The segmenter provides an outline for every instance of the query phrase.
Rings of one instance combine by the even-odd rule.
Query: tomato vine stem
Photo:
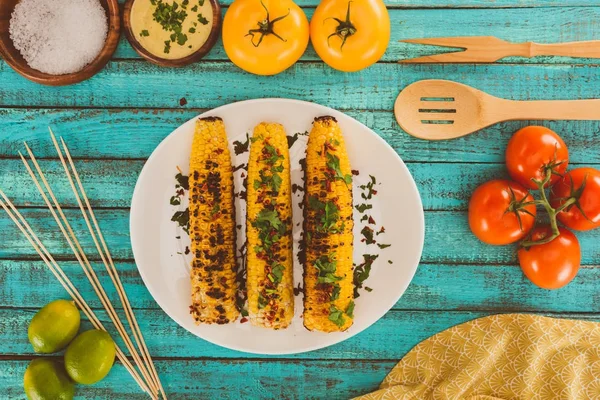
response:
[[[257,22],[258,28],[249,30],[245,37],[251,36],[251,42],[254,47],[259,47],[263,40],[266,35],[272,35],[284,42],[288,41],[274,31],[274,24],[284,19],[290,15],[291,11],[288,7],[288,13],[272,20],[270,20],[270,14],[268,9],[265,5],[263,1],[261,0],[261,6],[265,9],[266,13],[266,17],[264,20]],[[254,41],[254,36],[260,33],[260,37],[257,44]]]
[[[348,5],[347,12],[345,21],[335,17],[325,18],[324,22],[330,19],[334,19],[338,24],[334,32],[328,36],[327,41],[329,48],[330,46],[330,37],[336,36],[343,40],[340,49],[342,50],[348,38],[356,33],[357,31],[356,27],[352,23],[350,19],[350,4],[353,2],[349,0]]]
[[[538,240],[534,240],[526,239],[521,242],[520,246],[526,248],[536,245],[540,245],[549,243],[555,239],[561,234],[558,227],[557,216],[563,210],[577,202],[577,198],[571,197],[565,200],[565,202],[555,209],[551,205],[546,194],[546,185],[549,183],[552,176],[554,174],[553,169],[547,169],[543,180],[532,179],[532,181],[539,188],[541,200],[535,200],[527,204],[531,204],[540,205],[544,207],[548,215],[552,232],[552,234]]]

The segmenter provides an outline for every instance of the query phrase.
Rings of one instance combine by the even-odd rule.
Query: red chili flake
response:
[[[245,173],[243,172],[242,171],[241,177],[244,178],[246,177]]]
[[[381,229],[376,233],[379,234],[385,233],[385,229],[382,225]]]
[[[378,192],[376,192],[378,191],[373,189],[371,192],[372,195],[377,195]]]
[[[223,153],[224,151],[223,149],[219,148],[220,149],[216,149],[215,152],[215,153],[219,155]]]
[[[371,217],[373,216],[369,216],[368,221],[369,224],[376,224],[375,220]]]
[[[184,254],[187,255],[190,253],[190,250],[188,246],[186,246],[185,249]]]
[[[352,175],[357,176],[359,175],[359,171],[357,170],[351,170]]]
[[[248,322],[248,318],[244,317],[240,320],[240,323],[244,323]]]
[[[179,101],[180,106],[184,106],[188,104],[187,99],[184,97],[182,97]]]

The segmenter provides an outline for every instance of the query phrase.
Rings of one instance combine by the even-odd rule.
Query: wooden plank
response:
[[[315,359],[399,359],[416,344],[428,337],[452,326],[486,314],[478,312],[390,312],[370,328],[362,333],[339,344],[313,352],[272,358]],[[160,310],[139,310],[136,314],[149,349],[154,358],[261,358],[261,356],[229,350],[202,340],[180,327]],[[1,353],[7,356],[21,355],[28,356],[35,355],[27,338],[27,325],[37,309],[0,309],[0,338],[3,344]],[[108,322],[107,327],[120,344],[120,339]],[[91,329],[91,325],[85,322],[82,330]],[[385,340],[386,336],[393,339],[394,346],[390,346],[390,342]],[[409,325],[413,329],[403,329]]]
[[[471,195],[477,186],[491,179],[499,179],[508,177],[504,164],[438,163],[407,163],[420,192],[425,210],[466,210]],[[94,207],[113,207],[128,208],[138,176],[144,164],[144,160],[77,160],[77,168]],[[45,203],[26,172],[21,160],[9,159],[0,159],[0,170],[17,172],[9,174],[0,175],[0,186],[10,197],[16,205],[27,206],[45,207]],[[39,164],[49,180],[58,199],[62,206],[77,207],[77,204],[61,164],[58,160],[40,160]],[[381,187],[380,193],[385,197],[385,186]],[[570,164],[575,168],[584,164]],[[178,172],[174,167],[173,176]]]
[[[346,399],[375,390],[397,361],[359,361],[347,362],[325,361],[239,361],[187,360],[161,360],[156,362],[156,366],[170,399],[221,399],[225,400],[254,399],[318,399],[326,397],[330,399]],[[115,400],[120,399],[147,399],[127,372],[121,365],[116,365],[105,380],[94,385],[77,387],[77,399]],[[24,371],[29,363],[25,359],[16,361],[0,361],[0,384],[7,399],[24,398],[22,383]]]
[[[402,65],[394,63],[382,63],[355,74],[338,73],[319,63],[298,63],[287,71],[274,77],[260,77],[243,74],[231,63],[215,62],[199,63],[177,71],[167,70],[147,63],[134,61],[119,61],[109,63],[106,68],[92,79],[72,86],[58,88],[44,87],[21,78],[5,64],[0,64],[0,80],[4,84],[0,95],[0,105],[7,106],[95,107],[144,108],[175,107],[183,96],[191,108],[210,108],[236,101],[252,98],[279,97],[302,99],[341,109],[391,110],[400,89],[417,80],[441,77],[471,85],[497,96],[518,99],[564,99],[595,98],[598,94],[595,88],[600,84],[600,75],[594,66],[551,66],[533,65],[528,67],[526,75],[520,65]]]
[[[22,141],[27,141],[35,151],[37,157],[56,157],[55,151],[49,140],[46,127],[51,125],[55,133],[64,137],[76,158],[147,158],[161,141],[177,127],[204,111],[198,109],[140,110],[118,109],[45,109],[5,108],[0,110],[0,141],[0,158],[5,157],[17,158],[18,151],[23,151]],[[408,162],[472,162],[503,163],[506,145],[513,132],[531,123],[543,124],[561,135],[569,147],[571,163],[600,163],[600,153],[594,150],[600,147],[597,121],[514,121],[495,125],[469,136],[454,140],[433,142],[416,139],[404,133],[399,127],[391,111],[349,110],[347,114],[365,124],[383,138]]]
[[[376,359],[397,360],[404,356],[410,349],[423,340],[450,327],[482,316],[494,314],[494,312],[470,312],[466,311],[450,312],[431,311],[427,312],[405,311],[392,311],[362,333],[334,346],[312,352],[285,356],[268,356],[274,359],[312,359],[329,360],[340,359],[347,360]],[[136,313],[149,350],[154,358],[262,358],[261,356],[229,350],[202,340],[181,328],[160,310],[143,310]],[[2,352],[4,358],[18,356],[35,356],[27,337],[27,326],[36,309],[16,310],[0,310],[0,337],[3,343]],[[600,314],[577,314],[570,318],[600,320]],[[91,325],[84,321],[82,330],[91,329]],[[550,314],[557,317],[568,318],[570,314]],[[114,338],[118,337],[111,327],[109,328]]]
[[[484,9],[480,8],[462,9],[391,9],[389,13],[392,26],[392,34],[388,49],[381,61],[391,62],[446,51],[457,51],[444,48],[406,44],[398,41],[409,38],[464,36],[484,36],[493,35],[514,42],[525,42],[530,41],[542,43],[564,42],[596,39],[595,32],[600,24],[600,7],[565,7],[559,9],[549,10],[545,8],[512,8]],[[532,59],[512,57],[499,62],[504,63],[538,63],[559,64],[563,63],[598,64],[598,59],[577,59],[562,57],[540,57]],[[141,59],[123,36],[114,56],[115,59]],[[228,60],[220,38],[216,45],[204,60]],[[302,60],[313,61],[320,59],[310,45]],[[310,20],[314,11],[311,7],[304,10]]]
[[[503,311],[508,310],[546,312],[583,312],[600,311],[596,283],[600,278],[600,267],[583,267],[574,282],[559,291],[550,291],[539,289],[527,280],[517,265],[479,265],[433,264],[422,263],[406,292],[393,308],[397,310],[470,310]],[[41,307],[51,299],[65,297],[66,293],[41,261],[0,260],[0,282],[8,282],[0,287],[0,307]],[[133,262],[119,262],[117,267],[133,307],[140,309],[156,309],[157,305],[144,285]],[[71,261],[60,263],[65,272],[72,280],[92,307],[98,308],[102,307],[78,264]],[[96,264],[95,269],[115,306],[120,305],[112,284],[104,271],[104,266]],[[391,268],[385,263],[375,264],[375,268]],[[30,290],[34,281],[36,290]]]
[[[478,241],[469,231],[466,211],[434,211],[425,213],[426,226],[424,251],[421,261],[427,263],[492,264],[516,264],[516,246],[490,246]],[[103,209],[96,212],[108,244],[115,259],[132,259],[129,235],[129,214],[127,210],[119,209]],[[47,210],[33,208],[21,210],[53,255],[60,257],[73,259],[72,255],[59,231],[54,229],[55,223]],[[0,259],[28,258],[37,260],[38,256],[9,219],[3,216],[0,220],[0,232],[3,232]],[[582,249],[582,265],[600,265],[600,248],[596,245],[600,239],[600,230],[577,233]],[[79,210],[69,209],[64,212],[72,222],[74,230],[78,232],[86,232]],[[98,259],[95,249],[87,234],[81,236],[82,245],[90,257]]]

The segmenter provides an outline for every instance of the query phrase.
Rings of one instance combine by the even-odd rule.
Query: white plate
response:
[[[407,288],[418,266],[424,239],[424,216],[418,190],[407,168],[395,151],[380,137],[361,123],[338,111],[312,103],[283,99],[261,99],[235,103],[212,110],[200,116],[218,116],[224,120],[230,143],[236,140],[245,141],[247,133],[252,133],[254,126],[263,121],[283,123],[288,135],[311,130],[313,118],[329,114],[338,120],[344,134],[352,169],[361,172],[354,179],[354,205],[362,203],[360,186],[370,182],[369,174],[377,177],[376,193],[371,202],[374,208],[369,212],[378,224],[385,227],[385,233],[376,237],[378,242],[393,245],[381,250],[374,244],[367,246],[362,240],[361,230],[366,222],[359,222],[362,215],[355,210],[354,262],[361,262],[363,253],[380,254],[365,285],[372,288],[372,292],[361,291],[361,295],[356,300],[354,325],[346,332],[330,333],[310,332],[302,326],[302,294],[296,297],[295,317],[289,329],[274,331],[237,321],[226,325],[196,325],[189,313],[190,297],[189,268],[190,256],[180,255],[190,239],[169,219],[178,208],[169,204],[170,197],[174,194],[175,176],[178,166],[186,175],[196,117],[176,129],[156,148],[141,172],[132,198],[130,227],[133,252],[140,273],[150,293],[165,312],[180,325],[192,333],[212,343],[235,350],[261,354],[293,354],[323,348],[350,338],[368,327],[384,315],[398,300]],[[299,160],[304,157],[307,136],[301,136],[290,151],[293,183],[303,184]],[[238,223],[244,225],[238,232],[238,242],[243,244],[245,228],[245,203],[237,198],[236,203]],[[293,195],[294,207],[294,236],[298,240],[301,227],[295,226],[302,218],[298,204],[303,193],[299,191]],[[294,266],[295,283],[302,282],[302,267],[297,261]],[[237,157],[232,149],[233,166],[247,162],[247,153]],[[241,189],[241,170],[235,174],[236,193]]]

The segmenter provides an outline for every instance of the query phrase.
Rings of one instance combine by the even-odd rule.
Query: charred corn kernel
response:
[[[306,259],[304,275],[304,288],[305,288],[303,321],[306,329],[326,332],[343,331],[349,328],[353,322],[354,301],[353,266],[353,222],[352,173],[341,130],[336,120],[328,115],[315,119],[308,141],[306,165],[305,221]]]
[[[291,191],[290,176],[290,164],[287,138],[283,126],[278,124],[262,123],[255,128],[251,142],[248,166],[247,219],[247,236],[248,240],[247,261],[247,283],[249,314],[250,320],[253,325],[276,329],[286,328],[290,324],[294,314],[293,273]]]
[[[192,301],[190,312],[197,323],[224,324],[234,321],[238,316],[239,312],[236,306],[237,283],[236,278],[237,267],[235,257],[235,229],[233,190],[233,175],[230,154],[224,124],[220,118],[208,117],[197,121],[190,160],[189,186],[190,190],[189,213],[189,232],[191,240],[191,250],[193,257],[191,273]]]

